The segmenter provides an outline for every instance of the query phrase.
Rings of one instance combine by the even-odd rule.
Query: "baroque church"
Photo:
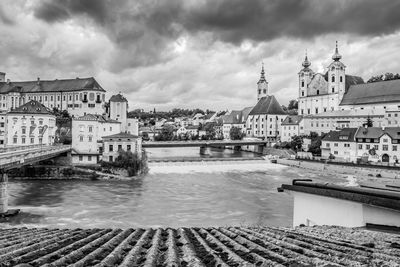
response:
[[[363,78],[356,76],[346,75],[346,66],[340,61],[342,57],[339,53],[337,43],[337,41],[335,51],[332,57],[333,61],[328,67],[326,74],[316,73],[310,68],[311,64],[306,54],[305,58],[302,64],[303,68],[298,74],[299,78],[299,90],[298,113],[300,115],[315,115],[323,112],[339,110],[339,107],[345,95],[352,85],[364,84]]]

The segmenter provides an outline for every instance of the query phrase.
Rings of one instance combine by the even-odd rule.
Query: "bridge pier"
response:
[[[8,209],[8,190],[7,192],[8,177],[7,173],[4,173],[0,174],[0,214],[2,214],[7,213]]]
[[[201,146],[200,149],[200,155],[204,155],[209,156],[211,155],[211,151],[210,147],[206,146]]]

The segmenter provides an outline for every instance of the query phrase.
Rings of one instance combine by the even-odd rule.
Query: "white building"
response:
[[[6,144],[6,111],[0,111],[0,148],[5,146]]]
[[[246,129],[248,137],[257,137],[272,142],[276,142],[280,140],[281,132],[281,124],[287,115],[273,95],[269,95],[260,99],[254,108],[250,112],[246,122]]]
[[[141,138],[136,135],[125,133],[120,133],[101,137],[103,138],[104,148],[102,156],[102,161],[114,162],[119,155],[119,151],[123,150],[124,151],[130,151],[137,154],[139,158],[141,157],[142,145]]]
[[[127,118],[128,102],[126,98],[119,93],[120,94],[114,95],[112,96],[109,101],[109,119],[121,122],[121,129],[123,132],[127,131]]]
[[[349,162],[357,162],[357,145],[356,141],[355,136],[357,132],[358,128],[346,128],[339,131],[332,131],[327,134],[322,138],[321,145],[321,157],[327,159],[333,156],[337,160]]]
[[[262,67],[260,79],[257,83],[257,101],[258,101],[263,97],[267,97],[269,92],[268,87],[268,83],[265,77],[264,65],[262,62]]]
[[[235,127],[241,129],[241,130],[245,135],[246,133],[246,122],[250,112],[251,111],[253,107],[248,107],[242,110],[234,110],[229,113],[230,114],[224,115],[222,117],[222,124],[223,122],[222,130],[224,139],[230,139],[230,132],[231,128]]]
[[[72,164],[97,164],[103,148],[102,142],[102,137],[116,134],[121,132],[121,122],[109,119],[105,116],[90,114],[72,119]]]
[[[281,126],[282,124],[281,142],[291,142],[293,136],[301,136],[305,134],[304,123],[302,116],[296,115],[288,115],[282,123]]]
[[[105,91],[93,77],[87,78],[44,80],[37,79],[37,81],[26,81],[18,82],[10,81],[9,79],[5,80],[5,73],[0,73],[0,110],[9,111],[22,105],[34,99],[51,110],[54,108],[61,110],[67,110],[71,115],[80,116],[90,113],[100,115],[104,113]]]
[[[51,145],[54,143],[56,128],[56,119],[49,109],[35,100],[32,100],[14,109],[6,114],[6,146],[39,145]]]
[[[303,117],[304,129],[304,134],[308,135],[312,132],[318,133],[320,135],[323,133],[327,133],[331,131],[338,130],[345,128],[357,128],[363,126],[367,123],[368,117],[372,122],[373,127],[380,127],[386,124],[388,120],[385,120],[385,115],[375,110],[337,110],[335,111],[330,111],[317,114],[313,115],[307,115]]]

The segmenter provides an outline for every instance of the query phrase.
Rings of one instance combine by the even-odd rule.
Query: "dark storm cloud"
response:
[[[399,29],[400,25],[400,17],[398,13],[400,9],[400,1],[396,0],[354,0],[350,1],[344,0],[272,0],[268,1],[260,0],[209,0],[187,4],[183,1],[135,1],[134,3],[127,1],[83,0],[52,1],[48,0],[40,4],[35,11],[36,17],[51,22],[65,20],[76,14],[86,14],[98,22],[112,24],[117,20],[112,16],[120,16],[124,19],[123,23],[132,24],[133,37],[137,36],[134,25],[139,24],[153,30],[160,35],[172,37],[176,34],[176,30],[171,26],[178,25],[189,31],[203,31],[215,33],[216,37],[224,41],[237,43],[247,39],[260,41],[272,39],[283,36],[307,38],[329,33],[349,33],[363,35],[378,35],[390,33]],[[128,36],[125,32],[123,36]]]
[[[47,0],[42,2],[35,10],[35,16],[49,22],[62,21],[70,18],[76,15],[87,15],[92,18],[98,23],[103,24],[106,20],[108,14],[107,12],[107,3],[102,0]],[[111,2],[108,4],[112,4]]]

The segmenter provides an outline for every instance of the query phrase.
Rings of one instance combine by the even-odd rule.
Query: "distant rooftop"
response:
[[[262,97],[258,102],[254,108],[250,111],[249,115],[259,115],[264,114],[279,115],[283,115],[287,114],[282,108],[278,101],[276,99],[273,95],[269,95],[271,96]]]
[[[128,102],[126,98],[121,94],[120,93],[116,95],[114,95],[110,98],[110,102]]]
[[[53,115],[49,108],[45,107],[44,105],[39,102],[35,100],[32,100],[8,112],[10,114],[44,114]]]
[[[120,133],[106,136],[102,137],[104,139],[114,139],[112,138],[121,139],[132,139],[130,138],[134,139],[139,137],[138,136],[127,133],[121,132]]]
[[[103,115],[93,114],[86,114],[86,115],[74,118],[73,119],[73,120],[80,121],[97,121],[105,123],[105,122],[112,123],[121,123],[121,122],[114,120],[110,119],[107,117]]]

